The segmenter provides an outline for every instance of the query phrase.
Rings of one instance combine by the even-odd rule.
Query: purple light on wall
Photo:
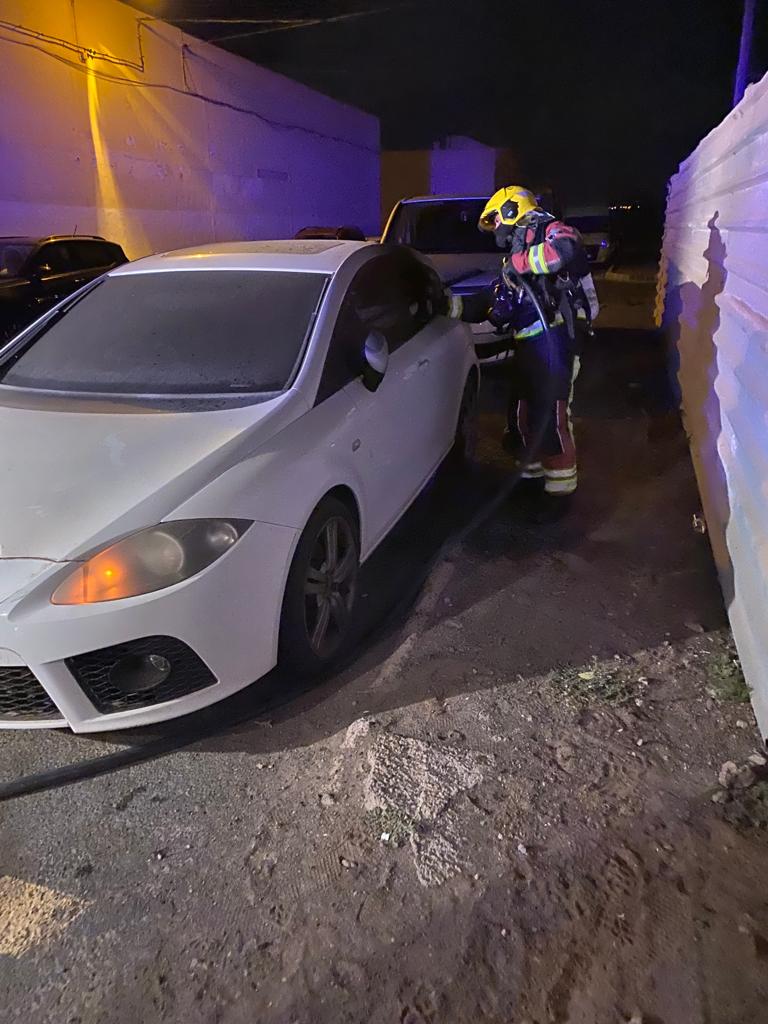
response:
[[[755,8],[755,0],[744,0],[744,8],[738,61],[734,86],[733,107],[739,103],[745,92],[749,77]]]

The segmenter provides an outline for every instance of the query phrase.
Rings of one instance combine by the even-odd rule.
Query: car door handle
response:
[[[418,361],[418,368],[424,368],[430,365],[430,360],[427,358],[423,358]]]

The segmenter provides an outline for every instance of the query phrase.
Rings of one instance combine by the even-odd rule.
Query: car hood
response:
[[[96,401],[28,394],[0,388],[0,494],[0,560],[26,558],[62,561],[76,558],[105,542],[165,519],[179,505],[306,410],[303,398],[294,391],[256,404],[226,405],[178,402],[154,406],[138,401]]]
[[[489,253],[468,254],[429,254],[429,258],[444,283],[461,291],[465,290],[470,291],[478,290],[491,284],[501,271],[502,256]]]

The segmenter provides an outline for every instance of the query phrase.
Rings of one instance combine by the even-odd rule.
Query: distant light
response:
[[[603,248],[604,248],[608,247],[608,243],[609,244],[607,240],[603,240],[600,242],[600,246]]]

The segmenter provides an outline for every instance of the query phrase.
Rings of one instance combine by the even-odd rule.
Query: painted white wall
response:
[[[661,269],[658,313],[677,351],[683,412],[709,532],[734,634],[763,735],[768,735],[768,76],[748,90],[740,104],[705,138],[670,181]]]
[[[452,136],[447,139],[443,146],[436,146],[431,152],[431,192],[435,194],[474,193],[490,196],[495,190],[495,180],[497,153],[495,148],[489,147],[470,138],[459,136]]]
[[[356,224],[370,233],[377,229],[379,216],[379,120],[196,39],[113,0],[1,0],[0,21],[0,234],[93,233],[100,233],[123,244],[130,257],[213,240],[286,237],[308,224]]]

